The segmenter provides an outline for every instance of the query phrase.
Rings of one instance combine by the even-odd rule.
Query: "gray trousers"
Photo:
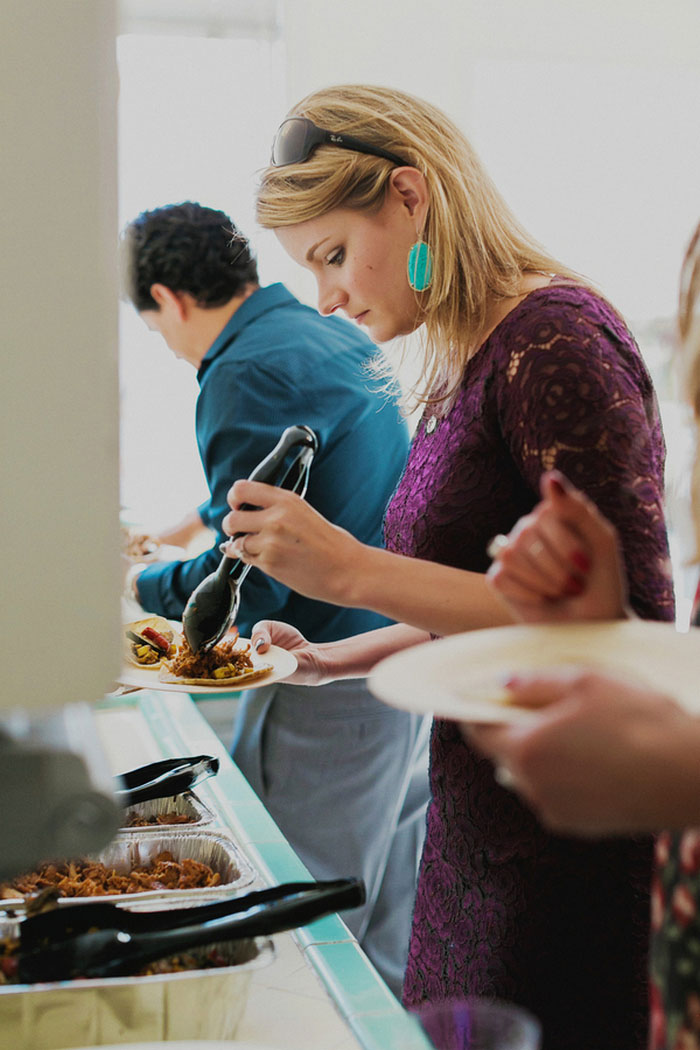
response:
[[[429,791],[428,774],[429,719],[387,707],[370,695],[363,680],[346,680],[314,688],[280,684],[243,693],[234,727],[232,756],[303,863],[315,878],[362,877],[367,887],[367,904],[342,915],[345,921],[393,992],[400,997],[408,948],[418,868],[423,843]]]

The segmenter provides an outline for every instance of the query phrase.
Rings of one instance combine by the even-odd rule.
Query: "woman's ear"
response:
[[[392,191],[397,195],[416,225],[417,232],[421,230],[424,224],[428,206],[429,193],[425,177],[418,169],[411,167],[404,167],[393,170],[389,183]]]

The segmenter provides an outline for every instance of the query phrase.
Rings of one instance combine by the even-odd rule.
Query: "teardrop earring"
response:
[[[408,282],[411,288],[420,292],[427,290],[432,283],[433,275],[433,254],[431,248],[426,242],[419,240],[410,248],[407,265],[408,277]]]

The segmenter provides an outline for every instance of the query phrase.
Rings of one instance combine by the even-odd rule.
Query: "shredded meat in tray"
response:
[[[209,969],[229,966],[235,963],[241,963],[255,957],[256,952],[251,941],[248,947],[242,941],[236,947],[235,957],[227,957],[217,948],[210,948],[197,954],[181,953],[150,963],[133,976],[148,976],[193,970]],[[0,940],[0,985],[18,983],[18,963],[20,944],[18,939],[5,938]]]
[[[128,828],[139,827],[145,827],[165,825],[188,824],[196,823],[199,818],[172,811],[155,814],[148,816],[144,816],[133,813],[128,815],[123,826]]]
[[[150,890],[199,888],[220,885],[221,875],[204,863],[188,858],[177,861],[169,851],[163,851],[155,857],[151,864],[136,866],[126,873],[121,873],[98,862],[86,861],[52,862],[42,865],[37,871],[17,878],[8,884],[0,885],[0,899],[31,895],[49,886],[55,886],[63,897],[82,897],[137,893]]]

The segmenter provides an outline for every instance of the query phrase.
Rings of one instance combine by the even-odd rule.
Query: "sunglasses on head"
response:
[[[406,161],[395,154],[380,147],[369,144],[352,136],[328,131],[320,128],[307,118],[301,117],[292,117],[287,119],[280,125],[273,142],[271,162],[273,166],[283,166],[304,162],[318,146],[326,144],[387,159],[397,166],[408,166]]]

